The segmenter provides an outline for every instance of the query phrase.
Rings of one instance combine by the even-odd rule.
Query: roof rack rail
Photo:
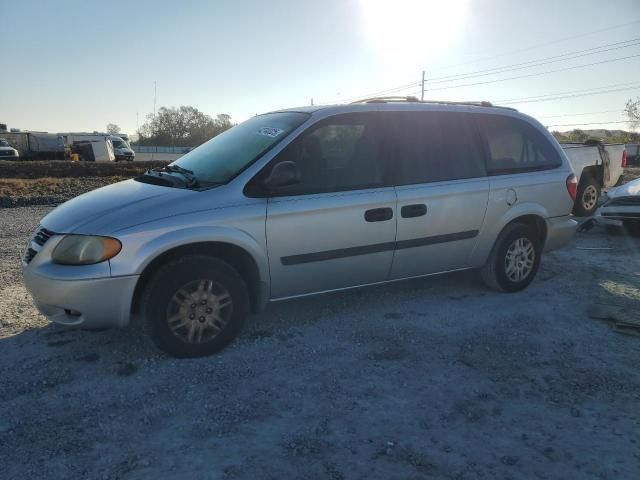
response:
[[[388,96],[386,97],[375,97],[363,99],[357,101],[351,102],[352,104],[373,103],[405,102],[410,103],[425,103],[434,104],[457,105],[477,106],[486,107],[502,108],[517,111],[515,108],[498,106],[488,101],[454,101],[432,100],[421,100],[414,96]]]
[[[414,96],[383,96],[381,97],[375,97],[367,98],[351,102],[351,104],[370,103],[376,103],[399,102],[421,102],[418,98]]]

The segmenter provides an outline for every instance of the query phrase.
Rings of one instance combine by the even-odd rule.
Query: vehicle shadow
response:
[[[434,297],[449,300],[460,300],[470,297],[480,297],[491,293],[482,285],[476,272],[468,271],[410,280],[307,297],[269,304],[264,312],[250,315],[239,338],[239,342],[281,334],[287,335],[288,330],[300,328],[337,313],[348,316],[357,312],[378,313],[392,318],[402,315],[396,311],[405,309],[404,305],[416,299]],[[129,361],[164,357],[146,336],[140,319],[134,319],[130,326],[120,329],[89,330],[48,323],[42,327],[32,328],[0,339],[0,359],[17,355],[26,355],[43,359],[63,356],[67,359],[88,362],[104,356],[125,358]]]
[[[246,326],[244,336],[251,338],[275,335],[289,329],[296,329],[319,321],[328,316],[339,314],[345,319],[364,315],[374,315],[390,319],[399,319],[406,315],[425,316],[429,313],[415,306],[421,301],[457,301],[494,294],[482,284],[478,272],[470,270],[435,276],[431,276],[378,285],[298,298],[269,304],[263,313],[251,316]]]

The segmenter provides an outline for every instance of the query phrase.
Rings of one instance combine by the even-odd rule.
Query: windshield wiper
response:
[[[187,180],[186,185],[189,188],[198,188],[200,185],[193,171],[179,166],[170,164],[162,167],[157,167],[147,171],[150,172],[154,172],[160,174],[165,173],[176,173],[183,176]]]

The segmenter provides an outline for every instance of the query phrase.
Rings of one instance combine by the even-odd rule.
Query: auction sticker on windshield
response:
[[[272,127],[262,127],[255,133],[262,135],[274,138],[281,134],[284,130],[278,128]]]

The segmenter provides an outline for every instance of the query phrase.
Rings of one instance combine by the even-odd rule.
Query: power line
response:
[[[437,67],[431,70],[443,70],[476,63],[481,62],[485,62],[492,59],[524,52],[533,50],[545,46],[557,44],[569,40],[580,38],[607,31],[635,24],[640,23],[640,19],[633,21],[614,25],[597,30],[594,30],[573,36],[565,37],[555,40],[511,51],[498,54],[492,56],[470,61],[458,63],[459,64],[446,65],[441,67]]]
[[[429,84],[445,83],[453,81],[490,75],[529,68],[563,61],[625,48],[640,45],[639,37],[622,42],[618,42],[614,43],[577,51],[531,61],[510,65],[461,74],[442,77],[437,77],[429,80]]]
[[[580,116],[593,115],[599,114],[610,113],[621,112],[621,108],[616,110],[610,110],[594,112],[586,112],[566,114],[558,115],[538,116],[535,118],[539,119],[560,118]]]
[[[617,92],[635,89],[639,87],[629,87],[623,88],[613,89],[595,92],[579,94],[571,95],[560,96],[551,98],[547,98],[535,100],[520,101],[516,102],[511,102],[503,105],[511,105],[525,103],[534,103],[546,101],[552,101],[564,99],[568,98],[572,98],[597,95],[602,94]]]
[[[624,23],[613,25],[602,29],[594,30],[573,36],[565,37],[555,40],[512,51],[501,53],[488,58],[481,59],[435,68],[430,70],[439,70],[486,61],[491,59],[523,52],[528,51],[545,46],[560,43],[565,41],[583,37],[635,24],[640,23],[640,19]],[[409,88],[417,84],[414,82],[411,83],[387,89],[369,94],[353,97],[343,100],[343,102],[347,102],[389,93],[392,93]],[[470,75],[475,73],[484,72],[484,69],[479,71],[445,77],[437,77],[432,80],[437,80],[464,75]],[[591,50],[633,41],[635,39],[616,43],[591,48],[586,50]],[[488,70],[494,70],[509,67],[519,66],[524,64],[515,64],[510,66],[498,67]],[[543,60],[553,59],[557,57],[549,57],[545,59],[541,59],[523,63],[531,63]],[[580,53],[584,51],[572,52],[575,53]],[[570,55],[569,53],[562,56]],[[461,87],[467,85],[459,85]],[[454,86],[453,89],[459,86]]]
[[[582,97],[623,91],[630,90],[634,90],[640,87],[636,86],[634,87],[629,87],[613,89],[593,92],[587,93],[567,95],[554,97],[531,100],[516,101],[505,103],[499,102],[503,105],[512,105],[524,103],[535,103],[539,102],[561,100],[561,99]]]
[[[600,86],[601,87],[591,87],[586,89],[565,91],[548,94],[537,95],[535,96],[520,97],[508,99],[498,100],[498,102],[507,102],[528,100],[533,99],[537,99],[543,97],[568,94],[580,93],[585,92],[590,92],[594,90],[614,88],[626,86],[632,86],[638,84],[638,80],[635,81],[619,83]]]
[[[621,42],[617,42],[600,46],[568,53],[527,62],[473,72],[457,75],[458,76],[465,75],[465,77],[457,78],[452,78],[457,76],[443,77],[439,77],[429,80],[429,84],[438,83],[445,83],[466,78],[470,78],[489,75],[528,68],[566,60],[564,57],[578,53],[583,53],[572,58],[577,58],[585,56],[637,45],[640,45],[640,42],[630,44],[627,43],[639,41],[640,37]],[[416,85],[415,81],[410,83],[401,85],[387,89],[367,94],[360,95],[343,100],[345,103],[364,98],[368,98],[386,94],[393,93],[408,89]],[[437,88],[428,90],[439,90],[467,86],[466,84],[447,87]],[[537,76],[548,72],[540,72],[533,74],[529,74],[526,76]],[[590,65],[589,64],[566,68],[568,69],[579,68]],[[499,79],[483,83],[490,83],[502,81],[507,79]],[[602,50],[603,48],[618,45],[625,44],[629,44]],[[604,63],[617,60],[613,59],[602,62],[596,62],[593,64]],[[426,84],[426,80],[418,84],[424,88]],[[474,83],[468,85],[476,85],[481,83]],[[518,76],[512,78],[526,78]],[[563,70],[559,69],[548,73]],[[541,62],[545,60],[552,60],[550,61]],[[443,80],[447,78],[452,80]],[[422,93],[421,89],[418,93]]]
[[[629,120],[624,120],[622,121],[607,121],[597,122],[581,123],[559,124],[549,125],[545,126],[548,128],[553,127],[579,126],[595,125],[608,124],[612,124],[629,123]]]
[[[639,54],[609,59],[591,63],[558,69],[540,72],[493,80],[463,84],[445,87],[440,87],[433,89],[429,89],[429,91],[434,91],[458,88],[495,83],[524,78],[528,78],[553,73],[598,65],[633,58],[640,57],[640,54]]]

